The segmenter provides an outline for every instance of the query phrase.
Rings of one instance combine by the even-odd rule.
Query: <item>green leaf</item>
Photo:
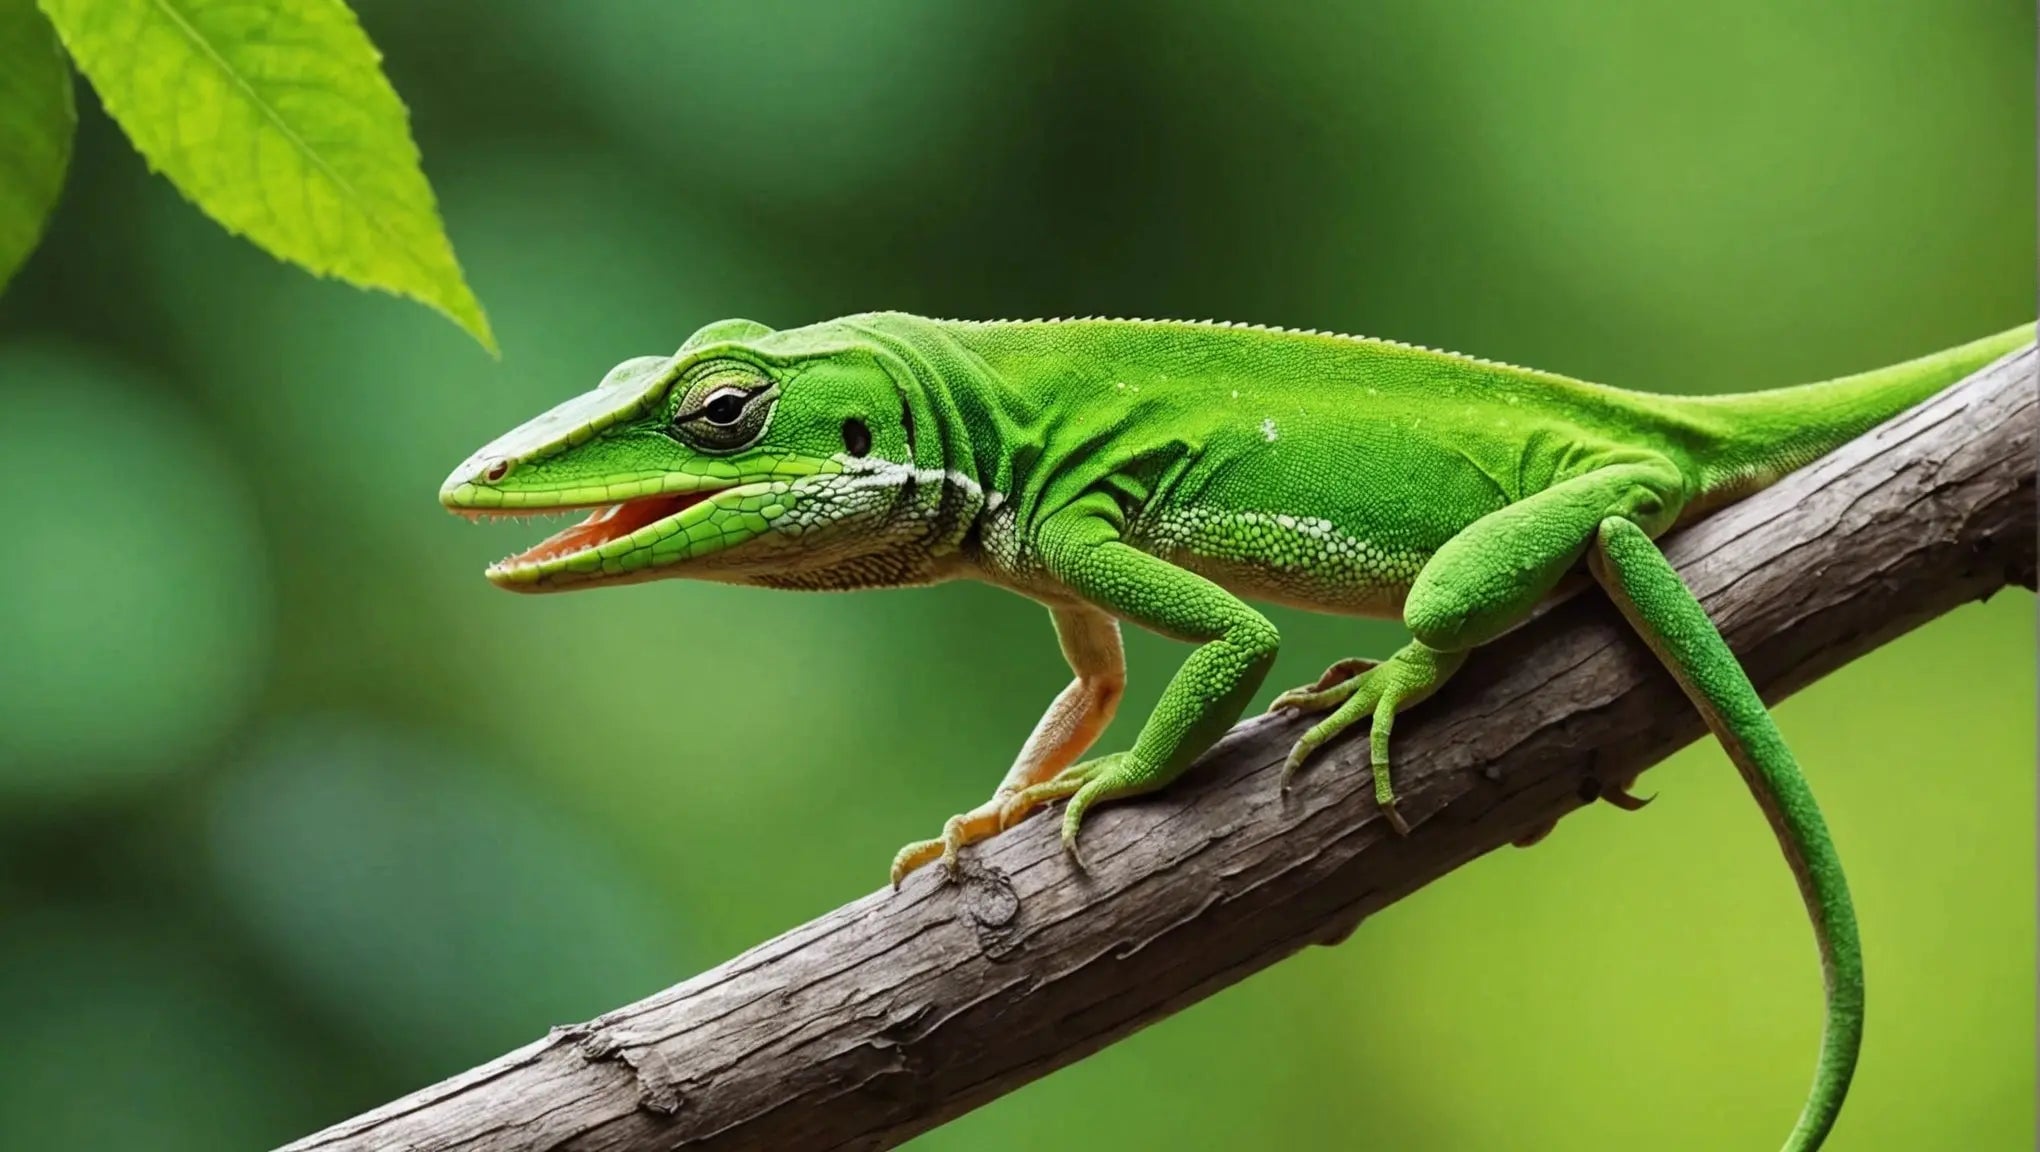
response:
[[[415,298],[451,317],[493,353],[496,348],[486,318],[464,279],[445,234],[409,128],[406,110],[380,69],[379,54],[343,0],[39,0],[73,59],[142,156],[213,219],[277,256],[321,274]]]
[[[60,192],[69,158],[76,121],[71,75],[50,25],[36,9],[33,0],[0,0],[0,287],[4,287],[36,245]]]

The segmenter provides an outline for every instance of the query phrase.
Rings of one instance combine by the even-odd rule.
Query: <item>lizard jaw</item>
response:
[[[599,551],[603,546],[628,537],[639,530],[676,517],[728,489],[710,488],[636,498],[615,504],[460,511],[472,518],[506,516],[525,518],[587,508],[593,508],[585,519],[489,566],[485,574],[493,582],[506,587],[526,588],[542,570],[550,570],[579,558],[599,562]]]

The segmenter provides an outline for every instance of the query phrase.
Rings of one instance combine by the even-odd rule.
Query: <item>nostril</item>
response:
[[[491,483],[499,482],[507,476],[511,468],[511,462],[507,460],[497,460],[489,465],[483,472],[484,480]]]

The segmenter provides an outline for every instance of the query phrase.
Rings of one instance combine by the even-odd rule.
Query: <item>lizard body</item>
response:
[[[489,568],[498,585],[541,592],[677,576],[787,588],[840,589],[980,578],[1046,604],[1075,678],[1051,704],[992,797],[895,858],[892,880],[994,833],[1046,802],[1067,797],[1061,829],[1073,856],[1083,815],[1094,804],[1165,787],[1236,721],[1272,664],[1280,637],[1247,598],[1335,613],[1403,618],[1414,639],[1384,661],[1342,661],[1316,683],[1282,694],[1274,706],[1330,714],[1296,743],[1283,779],[1326,741],[1367,720],[1376,800],[1399,833],[1388,753],[1395,714],[1426,699],[1477,647],[1515,625],[1584,563],[1693,699],[1771,819],[1808,904],[1828,978],[1828,1021],[1813,1091],[1786,1148],[1811,1152],[1830,1130],[1852,1073],[1862,1026],[1861,949],[1840,863],[1809,789],[1741,667],[1652,541],[1679,522],[1751,493],[2031,339],[2030,325],[1886,369],[1795,388],[1699,398],[1652,395],[1393,342],[1253,326],[1129,319],[970,323],[877,312],[780,332],[743,319],[705,326],[672,355],[618,364],[599,386],[484,446],[446,479],[441,501],[466,515],[592,509],[587,520]],[[1111,718],[1125,685],[1120,620],[1197,644],[1128,750],[1077,763]]]

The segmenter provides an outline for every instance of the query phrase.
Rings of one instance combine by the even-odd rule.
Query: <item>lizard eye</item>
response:
[[[714,394],[701,409],[702,418],[719,427],[734,426],[742,417],[748,396],[737,388],[726,388]]]
[[[669,435],[696,450],[712,453],[737,451],[756,442],[765,432],[778,395],[778,385],[750,366],[725,363],[708,367],[683,389],[667,429]]]

